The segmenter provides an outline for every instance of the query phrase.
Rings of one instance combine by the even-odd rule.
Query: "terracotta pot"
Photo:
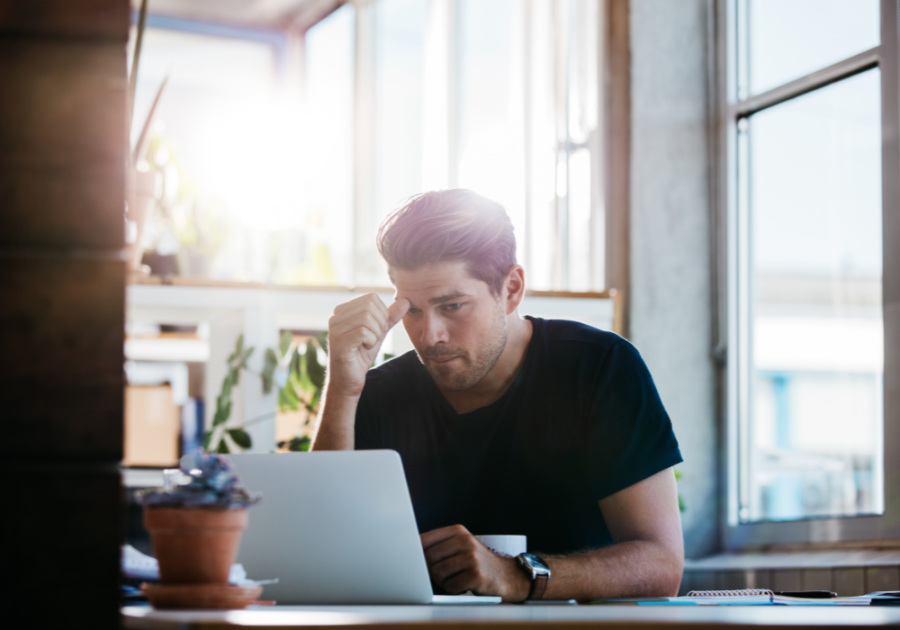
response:
[[[161,580],[164,584],[228,584],[229,571],[236,558],[243,530],[247,527],[248,519],[247,509],[157,508],[146,508],[144,515],[145,526],[150,533],[153,546],[159,564]]]

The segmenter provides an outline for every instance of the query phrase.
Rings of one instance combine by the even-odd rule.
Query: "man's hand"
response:
[[[410,303],[404,299],[396,301],[388,308],[376,294],[367,294],[338,306],[329,322],[327,379],[318,422],[310,450],[353,450],[355,446],[355,418],[359,399],[364,387],[367,372],[374,362],[388,331],[409,311]]]
[[[431,578],[451,594],[459,594],[469,591],[479,595],[501,596],[504,601],[522,601],[527,598],[531,586],[530,581],[515,559],[498,555],[484,545],[462,525],[456,525],[430,531],[420,535]]]
[[[399,322],[409,309],[409,302],[403,298],[386,307],[377,294],[367,294],[338,306],[329,321],[328,336],[328,378],[329,394],[359,397],[365,384],[366,374],[374,362],[388,331]]]

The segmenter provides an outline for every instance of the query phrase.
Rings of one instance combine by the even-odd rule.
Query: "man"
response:
[[[340,305],[330,320],[328,374],[321,415],[312,450],[395,449],[401,455],[432,580],[451,595],[468,591],[516,602],[530,598],[587,600],[612,597],[676,595],[683,567],[683,547],[673,466],[682,461],[670,422],[638,351],[618,336],[573,322],[520,317],[517,310],[525,291],[524,270],[516,261],[512,223],[501,206],[465,189],[420,194],[386,219],[378,231],[377,243],[396,289],[395,301],[388,307],[373,293]],[[401,320],[416,350],[370,370],[387,332]],[[525,534],[534,556],[511,558],[492,553],[474,535]]]

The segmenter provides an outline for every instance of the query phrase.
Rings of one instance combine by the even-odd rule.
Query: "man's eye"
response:
[[[447,311],[455,311],[459,309],[462,305],[462,303],[451,303],[453,304],[448,304],[444,305],[444,309]]]
[[[416,314],[422,311],[419,310],[421,309],[414,308],[412,307],[408,309],[407,313],[410,314]]]

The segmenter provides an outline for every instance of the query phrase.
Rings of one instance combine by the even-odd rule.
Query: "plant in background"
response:
[[[304,344],[296,341],[291,333],[286,331],[282,335],[277,352],[271,349],[267,349],[262,377],[264,392],[269,393],[277,382],[278,388],[278,403],[280,412],[303,411],[307,414],[296,435],[291,439],[278,442],[278,448],[293,451],[308,451],[310,444],[309,430],[314,426],[318,414],[325,381],[325,368],[319,357],[320,349],[327,357],[327,332],[307,339]]]
[[[683,498],[681,493],[678,491],[677,495],[679,511],[684,513],[686,510],[686,505]],[[675,469],[674,472],[675,476],[676,484],[681,480],[682,475],[679,470]]]
[[[265,354],[263,371],[257,374],[248,368],[247,361],[254,351],[254,347],[244,348],[243,334],[238,337],[234,351],[227,359],[228,370],[219,395],[216,400],[216,408],[211,429],[205,433],[204,448],[207,452],[230,453],[234,446],[244,449],[252,447],[252,440],[245,428],[254,424],[273,419],[276,415],[275,411],[243,422],[240,426],[227,427],[232,408],[231,395],[234,387],[239,384],[240,372],[245,370],[261,376],[264,393],[270,394],[277,385],[278,391],[278,412],[303,412],[305,416],[294,437],[277,443],[277,448],[292,451],[308,451],[311,442],[309,434],[318,417],[325,381],[325,366],[318,352],[327,357],[327,333],[309,337],[302,341],[296,340],[290,331],[285,331],[280,338],[278,349],[267,348]],[[388,360],[395,355],[384,353],[380,361]]]
[[[282,440],[277,443],[278,448],[290,451],[308,451],[311,442],[309,434],[317,419],[320,409],[326,374],[324,364],[328,352],[327,333],[311,336],[302,342],[296,340],[291,332],[286,331],[281,336],[278,352],[271,349],[267,350],[263,375],[264,389],[268,394],[277,382],[279,389],[279,409],[282,413],[303,411],[305,417],[295,436],[289,440]],[[386,361],[395,355],[384,352],[379,362]]]
[[[137,496],[144,507],[165,508],[191,508],[234,509],[245,508],[258,502],[260,498],[259,494],[249,492],[240,485],[240,478],[226,459],[216,454],[205,454],[200,448],[194,452],[181,458],[180,478],[171,487],[161,488],[150,488],[140,491]]]
[[[230,416],[232,407],[231,395],[234,387],[239,384],[241,370],[247,370],[247,362],[254,350],[252,346],[245,349],[243,335],[240,335],[237,340],[235,350],[227,359],[228,370],[223,382],[221,391],[216,400],[216,408],[211,429],[205,433],[204,448],[207,452],[229,453],[231,450],[226,440],[226,435],[239,447],[244,449],[252,447],[252,440],[249,434],[243,428],[247,423],[239,427],[227,428],[226,424]]]

